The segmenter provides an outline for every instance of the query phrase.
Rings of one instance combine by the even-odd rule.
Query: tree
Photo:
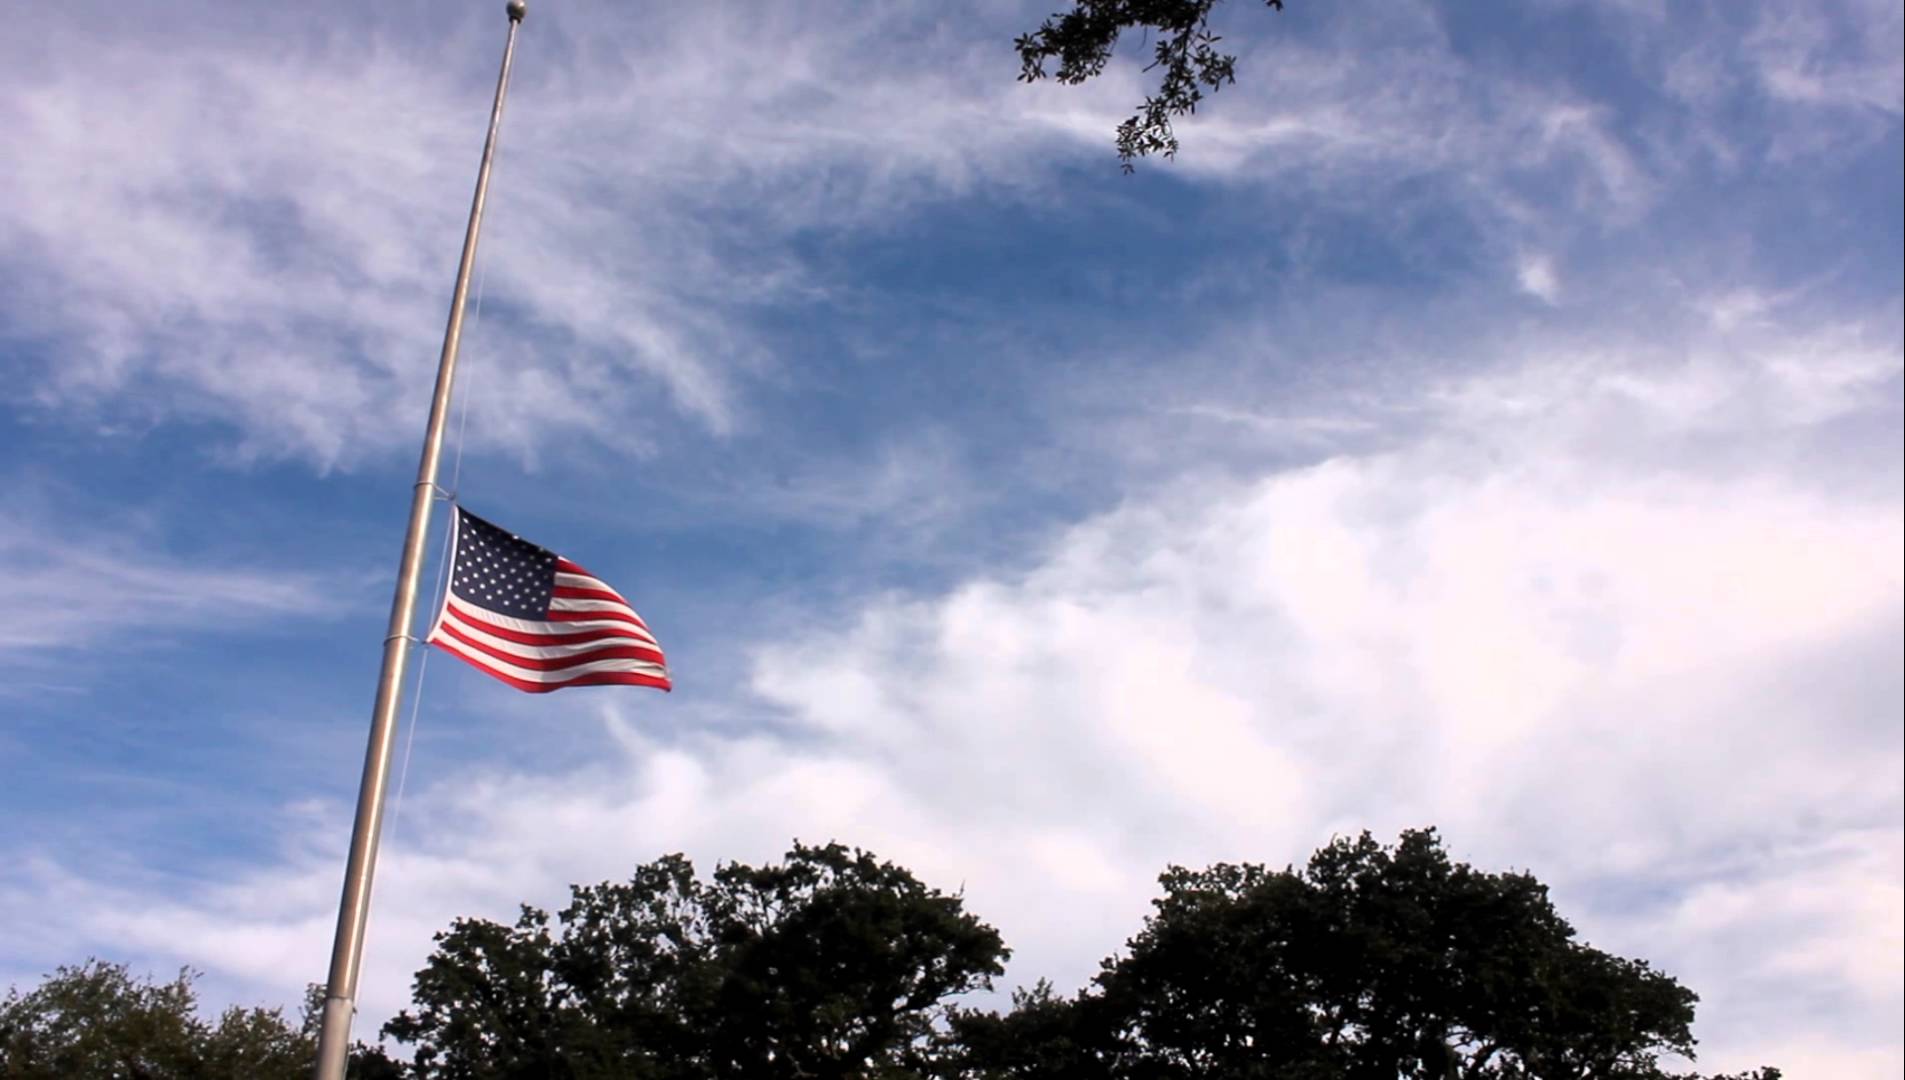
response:
[[[1366,1080],[1657,1080],[1663,1055],[1693,1056],[1694,993],[1644,962],[1616,957],[1581,943],[1531,875],[1485,873],[1449,859],[1433,830],[1406,832],[1394,847],[1379,846],[1368,834],[1320,849],[1303,871],[1223,864],[1199,872],[1172,867],[1160,879],[1165,893],[1124,955],[1105,961],[1092,986],[1068,1003],[1037,992],[1019,999],[1005,1017],[960,1012],[952,1020],[963,1056],[952,1075],[989,1080],[1044,1078],[1131,1080],[1362,1078]],[[1777,1070],[1762,1070],[1758,1080],[1777,1080]]]
[[[948,997],[989,985],[1008,954],[996,931],[964,911],[961,900],[925,886],[903,869],[836,844],[812,848],[797,844],[779,865],[724,864],[704,883],[686,858],[673,855],[639,867],[628,883],[573,887],[571,903],[554,917],[527,905],[513,926],[462,918],[437,937],[437,948],[414,982],[414,1008],[386,1024],[385,1034],[416,1047],[414,1072],[426,1080],[509,1080],[516,1077],[649,1080],[900,1077],[921,1074]]]
[[[1124,31],[1136,28],[1157,32],[1152,61],[1145,70],[1164,69],[1157,92],[1147,96],[1137,112],[1118,126],[1115,139],[1124,171],[1131,172],[1136,158],[1158,152],[1172,159],[1180,147],[1172,126],[1172,118],[1194,113],[1206,90],[1213,93],[1235,80],[1236,57],[1216,48],[1222,39],[1209,28],[1210,15],[1220,0],[1075,0],[1071,10],[1052,15],[1034,32],[1019,36],[1014,43],[1022,61],[1021,80],[1030,83],[1047,77],[1046,62],[1058,61],[1051,77],[1074,86],[1099,75],[1109,62]],[[1284,0],[1264,0],[1269,9],[1282,10]]]
[[[134,1078],[187,1076],[195,1068],[206,1033],[197,1016],[192,972],[183,971],[170,983],[134,979],[124,966],[90,960],[77,967],[60,967],[29,993],[12,988],[0,1010],[0,1076],[30,1080],[71,1077]]]
[[[169,983],[133,977],[125,965],[89,960],[78,966],[61,966],[30,992],[11,989],[0,1007],[0,1077],[17,1080],[306,1080],[316,1054],[309,1014],[302,1028],[291,1027],[280,1009],[229,1007],[211,1024],[198,1016],[197,973],[185,968]],[[358,1045],[353,1052],[349,1074],[355,1080],[397,1080],[401,1075],[379,1049]]]
[[[1004,1014],[955,1008],[949,1017],[949,1027],[934,1075],[953,1080],[1109,1080],[1111,1074],[1101,1049],[1109,1043],[1101,999],[1084,995],[1073,1001],[1057,996],[1048,980],[1040,980],[1030,989],[1014,990],[1011,1009]]]
[[[453,922],[415,981],[413,1008],[387,1023],[384,1033],[416,1048],[409,1068],[360,1042],[350,1058],[352,1080],[796,1080],[1670,1080],[1662,1058],[1693,1055],[1696,995],[1662,971],[1585,945],[1530,874],[1484,872],[1451,860],[1432,829],[1381,846],[1367,834],[1319,849],[1302,870],[1222,863],[1199,871],[1168,867],[1153,914],[1083,992],[1063,998],[1044,980],[1017,993],[1004,1013],[958,1007],[957,996],[990,985],[1008,954],[996,931],[902,868],[840,845],[795,846],[778,865],[724,864],[705,882],[680,855],[641,865],[628,882],[572,887],[570,904],[555,916],[527,906],[512,926],[473,918]],[[230,1007],[214,1023],[200,1019],[192,971],[166,983],[132,977],[124,966],[88,960],[0,1003],[0,1079],[277,1080],[307,1075],[323,988],[309,987],[301,1026],[292,1028],[278,1009]],[[1779,1080],[1778,1070],[1764,1069],[1724,1080]]]

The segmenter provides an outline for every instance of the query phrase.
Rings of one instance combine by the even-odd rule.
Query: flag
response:
[[[510,533],[458,506],[455,511],[449,584],[427,640],[498,679],[526,692],[545,692],[569,686],[620,684],[672,689],[663,653],[642,619],[616,590],[571,561]]]

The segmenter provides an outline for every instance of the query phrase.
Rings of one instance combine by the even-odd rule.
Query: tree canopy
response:
[[[133,976],[126,965],[89,960],[77,966],[61,966],[30,992],[11,989],[0,1007],[0,1079],[25,1080],[306,1080],[315,1054],[315,1014],[308,1005],[300,1026],[291,1026],[280,1009],[229,1007],[213,1023],[200,1018],[195,971],[183,970],[169,982]],[[395,1080],[402,1072],[381,1051],[358,1044],[351,1057],[349,1075],[356,1080]]]
[[[416,1047],[416,1076],[423,1078],[739,1078],[919,1076],[949,997],[988,986],[1008,955],[997,932],[964,911],[961,900],[925,886],[902,868],[836,845],[794,848],[778,865],[726,864],[704,883],[687,860],[674,855],[640,867],[627,883],[574,887],[571,903],[554,917],[528,906],[510,928],[484,920],[459,920],[445,934],[414,984],[415,1009],[389,1022],[385,1034]]]
[[[903,1080],[1669,1080],[1676,1060],[1693,1058],[1696,995],[1663,971],[1584,943],[1531,874],[1486,872],[1450,858],[1434,830],[1418,830],[1384,846],[1367,834],[1330,842],[1300,868],[1239,864],[1165,870],[1152,915],[1081,991],[1067,997],[1045,981],[1015,992],[1006,1009],[977,1008],[971,993],[989,988],[1009,955],[998,933],[950,896],[862,850],[797,845],[777,864],[723,864],[705,879],[679,854],[639,866],[627,881],[572,887],[569,904],[554,915],[526,905],[512,925],[466,917],[446,928],[413,985],[413,1004],[382,1030],[412,1051],[408,1064],[359,1044],[351,1070],[361,1080]],[[0,1007],[0,1078],[100,1077],[122,1080],[275,1080],[305,1075],[314,1052],[311,1004],[297,1029],[278,1010],[230,1008],[213,1023],[200,1019],[190,971],[167,983],[134,979],[123,966],[92,962],[58,971],[32,992],[12,991]],[[1730,1080],[1778,1080],[1775,1069]]]
[[[965,1055],[959,1075],[974,1080],[1046,1077],[1169,1080],[1200,1078],[1369,1078],[1373,1080],[1658,1080],[1664,1055],[1693,1056],[1695,993],[1642,961],[1619,958],[1579,942],[1538,881],[1526,874],[1486,873],[1450,860],[1433,830],[1407,832],[1390,848],[1365,835],[1321,848],[1302,870],[1221,864],[1197,872],[1173,866],[1160,879],[1164,890],[1145,926],[1074,1000],[1058,999],[1045,986],[1020,996],[1006,1015],[969,1012],[954,1016],[954,1030]]]
[[[1171,159],[1180,147],[1171,121],[1194,112],[1207,91],[1214,93],[1235,80],[1236,56],[1218,50],[1222,38],[1210,29],[1211,12],[1222,0],[1075,0],[1070,10],[1053,14],[1036,30],[1015,39],[1022,65],[1020,80],[1031,83],[1047,77],[1046,63],[1057,61],[1050,75],[1062,83],[1076,85],[1103,73],[1125,31],[1136,30],[1156,35],[1148,71],[1162,69],[1157,88],[1116,130],[1116,145],[1124,170],[1131,171],[1137,158],[1157,153]],[[1282,10],[1284,0],[1265,0],[1267,8]]]

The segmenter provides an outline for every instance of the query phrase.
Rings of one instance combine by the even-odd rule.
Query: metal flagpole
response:
[[[421,570],[458,354],[465,305],[518,30],[526,10],[526,0],[508,0],[508,33],[446,328],[391,611],[340,904],[323,1013],[315,1080],[344,1080],[367,919],[397,713],[400,706]]]

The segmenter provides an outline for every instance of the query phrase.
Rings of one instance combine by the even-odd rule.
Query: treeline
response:
[[[798,845],[775,865],[724,864],[705,879],[680,855],[641,865],[627,882],[573,887],[569,905],[554,913],[526,906],[513,924],[462,918],[436,937],[436,949],[414,981],[412,1004],[380,1032],[400,1052],[359,1044],[350,1073],[365,1080],[901,1080],[1515,1080],[1655,1080],[1676,1075],[1662,1061],[1693,1058],[1696,994],[1645,962],[1613,956],[1581,942],[1531,875],[1483,872],[1449,859],[1433,830],[1407,832],[1391,847],[1365,836],[1331,843],[1300,869],[1227,864],[1165,871],[1153,914],[1082,992],[1065,997],[1041,981],[1000,1011],[961,1004],[1002,974],[1009,952],[999,934],[952,896],[863,851]],[[63,969],[0,1005],[0,1078],[138,1080],[302,1080],[314,1055],[317,987],[296,1024],[279,1010],[231,1008],[211,1022],[200,1017],[189,971],[168,984],[133,978],[124,966],[95,962]],[[1735,1079],[1778,1080],[1770,1067]]]

